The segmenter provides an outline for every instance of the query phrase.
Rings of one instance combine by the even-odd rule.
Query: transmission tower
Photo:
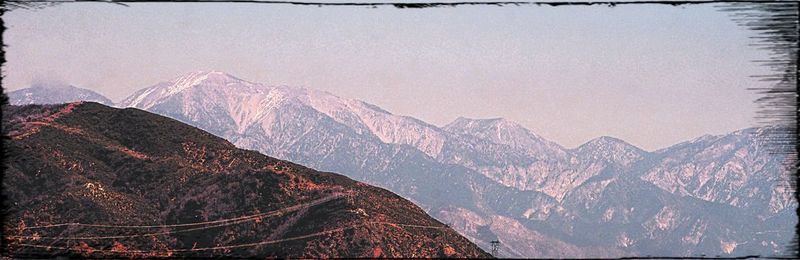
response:
[[[494,240],[490,242],[492,247],[491,252],[491,254],[495,257],[497,257],[498,252],[500,243],[500,241],[496,240]]]

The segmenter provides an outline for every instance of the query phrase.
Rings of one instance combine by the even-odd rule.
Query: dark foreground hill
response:
[[[490,257],[486,253],[451,229],[430,217],[420,208],[393,193],[332,173],[318,172],[302,166],[268,157],[256,152],[239,149],[227,141],[177,121],[136,109],[117,109],[94,103],[72,103],[64,105],[9,106],[4,108],[3,127],[10,138],[6,143],[6,171],[3,180],[3,253],[12,256],[48,256],[66,254],[95,257],[167,256],[312,257]]]

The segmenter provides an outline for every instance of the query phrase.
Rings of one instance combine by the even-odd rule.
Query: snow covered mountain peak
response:
[[[77,101],[90,101],[108,105],[114,104],[111,100],[96,92],[71,85],[62,83],[39,83],[31,86],[31,87],[9,92],[8,95],[10,104],[15,105],[40,104],[52,104],[67,103]]]
[[[694,143],[697,142],[703,142],[708,141],[719,138],[719,136],[709,135],[711,134],[706,134],[704,135],[691,140],[690,142]]]
[[[593,149],[597,149],[614,150],[618,151],[627,150],[634,151],[638,153],[646,153],[639,148],[620,139],[614,137],[606,136],[602,136],[593,139],[576,148],[577,152]]]
[[[504,118],[474,119],[459,117],[454,121],[443,127],[445,131],[459,135],[478,137],[476,138],[486,139],[498,144],[503,144],[522,151],[531,156],[539,158],[549,158],[554,157],[564,158],[567,154],[564,148],[555,143],[545,139],[516,122]]]
[[[62,83],[49,83],[45,84],[41,83],[35,83],[30,86],[31,89],[79,89],[76,87],[68,84]]]
[[[172,84],[167,91],[167,96],[181,91],[188,88],[200,85],[225,85],[233,83],[250,83],[220,71],[196,71],[181,76],[170,81]]]
[[[504,144],[508,144],[516,138],[529,138],[540,139],[541,137],[530,131],[518,123],[504,118],[474,119],[462,117],[458,117],[457,119],[443,127],[444,130],[453,133],[463,135],[472,135],[491,139],[497,143]]]
[[[582,146],[590,145],[591,146],[596,146],[603,145],[601,146],[610,145],[615,145],[634,146],[622,140],[614,137],[608,136],[602,136],[593,139],[589,141],[583,145]]]
[[[236,88],[246,88],[251,89],[259,84],[249,82],[220,71],[195,71],[180,76],[168,81],[159,83],[153,86],[138,91],[133,94],[121,102],[118,106],[125,107],[134,107],[146,109],[156,104],[159,100],[163,100],[186,90],[201,86],[223,87]]]
[[[503,118],[475,119],[463,117],[459,117],[449,124],[443,127],[445,129],[450,129],[455,130],[460,129],[483,128],[491,127],[498,129],[525,129],[519,123]]]
[[[623,165],[628,165],[644,157],[648,153],[635,146],[617,138],[607,136],[603,136],[591,140],[575,149],[573,150],[580,156],[617,163]]]

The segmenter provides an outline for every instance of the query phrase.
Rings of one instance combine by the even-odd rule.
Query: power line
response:
[[[218,223],[252,218],[256,218],[271,214],[275,214],[275,212],[288,211],[294,211],[301,207],[317,205],[343,196],[342,194],[336,194],[313,201],[292,206],[286,208],[275,210],[268,212],[234,218],[192,223],[163,225],[118,225],[96,224],[72,223],[65,223],[57,224],[26,227],[21,230],[34,229],[51,228],[65,226],[76,226],[102,228],[159,228],[182,227],[196,226],[201,225]]]
[[[246,222],[255,220],[262,217],[269,217],[267,216],[257,216],[252,218],[240,220],[233,221],[216,225],[193,228],[186,229],[182,230],[172,230],[152,233],[133,235],[100,236],[88,237],[50,237],[28,236],[4,236],[7,238],[18,238],[40,240],[38,239],[67,240],[89,240],[112,239],[130,238],[161,235],[187,232],[200,230],[232,225]],[[277,212],[271,216],[284,214],[284,212]]]
[[[338,232],[372,224],[386,225],[418,228],[441,229],[445,229],[447,227],[406,224],[386,222],[364,222],[366,223],[357,224],[345,227],[342,227],[325,231],[322,231],[300,236],[273,240],[267,240],[258,242],[226,246],[220,246],[200,248],[167,250],[170,252],[186,252],[203,251],[229,249],[255,246],[279,243],[284,242],[308,238],[321,235]],[[95,252],[118,253],[137,253],[141,254],[152,253],[157,253],[153,251],[137,250],[114,251],[116,250],[100,250],[75,248],[71,248],[59,246],[51,246],[28,244],[13,244],[19,246],[50,249],[57,249],[71,251],[88,251]]]

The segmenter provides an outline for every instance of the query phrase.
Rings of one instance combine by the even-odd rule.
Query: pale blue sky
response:
[[[747,46],[751,34],[710,4],[675,7],[666,5],[576,6],[549,7],[545,6],[468,6],[453,8],[401,9],[390,7],[327,7],[218,3],[186,3],[132,4],[128,7],[101,3],[73,3],[37,10],[14,10],[3,15],[8,30],[4,34],[7,56],[3,86],[11,90],[27,87],[34,81],[61,81],[97,91],[117,102],[134,91],[194,70],[221,70],[247,80],[270,84],[308,87],[370,102],[397,114],[413,116],[440,126],[460,116],[475,118],[504,117],[518,122],[545,137],[570,148],[602,135],[617,137],[650,151],[706,134],[720,134],[755,125],[756,95],[745,88],[766,86],[748,76],[767,72],[749,60],[765,59],[766,53]]]

